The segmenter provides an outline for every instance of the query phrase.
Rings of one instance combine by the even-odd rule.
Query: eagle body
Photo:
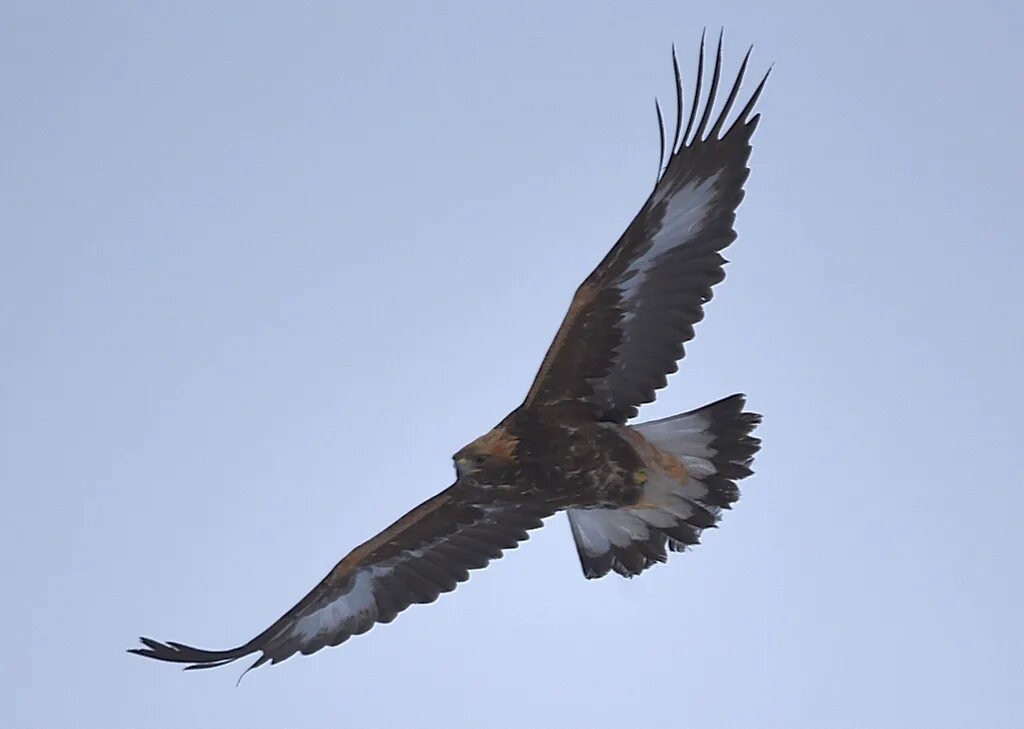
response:
[[[499,494],[510,491],[518,498],[536,499],[556,509],[623,506],[636,503],[640,497],[644,475],[644,462],[622,428],[614,424],[598,423],[580,415],[578,407],[570,402],[541,408],[524,408],[514,411],[494,429],[457,452],[453,458],[462,482],[485,491],[489,489]]]
[[[750,141],[760,117],[753,111],[767,79],[766,73],[735,116],[733,112],[746,71],[749,51],[716,114],[723,54],[720,36],[705,96],[705,50],[702,38],[689,113],[685,117],[682,79],[674,53],[676,112],[673,139],[667,144],[664,120],[657,107],[662,152],[656,184],[620,238],[578,289],[521,405],[490,430],[454,454],[456,481],[350,552],[312,590],[259,635],[233,649],[211,650],[145,638],[132,653],[194,669],[212,668],[258,653],[249,669],[337,645],[392,619],[411,605],[432,602],[523,541],[554,513],[565,511],[585,577],[598,578],[613,572],[630,578],[698,543],[703,530],[714,526],[739,497],[738,481],[746,477],[761,441],[751,435],[761,416],[744,411],[744,395],[733,395],[691,411],[649,422],[634,422],[641,406],[652,401],[679,364],[717,284],[725,278],[723,251],[736,239],[734,223],[749,172]]]

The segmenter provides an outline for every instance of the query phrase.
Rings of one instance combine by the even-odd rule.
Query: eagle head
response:
[[[512,485],[517,467],[517,453],[518,439],[504,428],[499,426],[473,441],[454,454],[453,459],[458,478],[462,482],[483,485]]]

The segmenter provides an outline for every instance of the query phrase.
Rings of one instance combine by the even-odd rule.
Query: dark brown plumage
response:
[[[145,638],[131,653],[197,668],[216,667],[248,655],[260,654],[250,668],[335,645],[393,619],[411,604],[431,602],[519,543],[548,516],[566,509],[586,577],[599,577],[611,571],[630,577],[694,544],[740,496],[735,482],[747,476],[760,441],[750,435],[761,417],[743,411],[744,397],[737,395],[687,413],[648,423],[626,425],[674,372],[715,285],[724,278],[722,250],[736,238],[733,225],[747,175],[751,136],[760,118],[752,113],[768,75],[759,82],[733,121],[728,123],[747,67],[749,51],[719,113],[713,113],[721,72],[721,42],[719,38],[707,99],[701,98],[705,48],[702,40],[696,85],[685,128],[681,76],[673,53],[678,103],[674,136],[656,186],[623,235],[578,290],[523,403],[494,428],[455,454],[456,482],[347,555],[309,594],[259,636],[236,648],[219,652]],[[663,156],[667,148],[660,108],[658,114]]]

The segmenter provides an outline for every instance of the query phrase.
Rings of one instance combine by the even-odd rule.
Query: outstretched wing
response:
[[[595,419],[623,422],[636,415],[639,405],[651,401],[684,355],[683,343],[694,337],[694,324],[703,318],[703,305],[712,298],[712,286],[723,279],[725,259],[718,253],[736,238],[733,225],[749,170],[750,139],[760,117],[751,113],[767,79],[767,73],[724,135],[724,125],[736,101],[749,58],[749,50],[719,115],[711,122],[720,77],[722,42],[720,36],[709,91],[701,112],[701,84],[704,73],[704,42],[702,38],[696,85],[686,127],[682,135],[683,95],[678,64],[673,54],[677,96],[676,130],[666,164],[648,200],[609,253],[577,291],[524,403],[527,407],[574,399],[587,403]],[[664,151],[664,125],[658,113]]]
[[[529,537],[527,531],[539,527],[552,512],[548,507],[501,503],[485,504],[469,502],[457,483],[411,511],[392,525],[347,555],[312,591],[268,629],[244,645],[225,651],[205,650],[175,642],[162,643],[145,637],[139,639],[145,647],[130,649],[132,653],[164,661],[189,664],[186,669],[213,668],[258,652],[262,654],[247,671],[266,663],[277,663],[297,653],[309,654],[365,632],[378,623],[388,623],[411,604],[433,602],[442,592],[449,592],[469,577],[468,571],[482,568]]]

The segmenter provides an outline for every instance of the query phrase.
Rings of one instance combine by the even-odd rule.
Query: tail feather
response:
[[[722,512],[738,500],[740,493],[735,482],[750,475],[754,454],[760,449],[760,439],[749,435],[761,421],[761,415],[744,411],[744,395],[734,395],[699,409],[667,418],[631,426],[651,446],[675,458],[685,468],[687,477],[681,481],[661,473],[652,473],[650,496],[642,508],[596,509],[569,509],[568,516],[585,576],[589,578],[601,577],[611,571],[630,578],[656,563],[666,561],[668,551],[681,552],[698,543],[702,531],[717,525]]]

